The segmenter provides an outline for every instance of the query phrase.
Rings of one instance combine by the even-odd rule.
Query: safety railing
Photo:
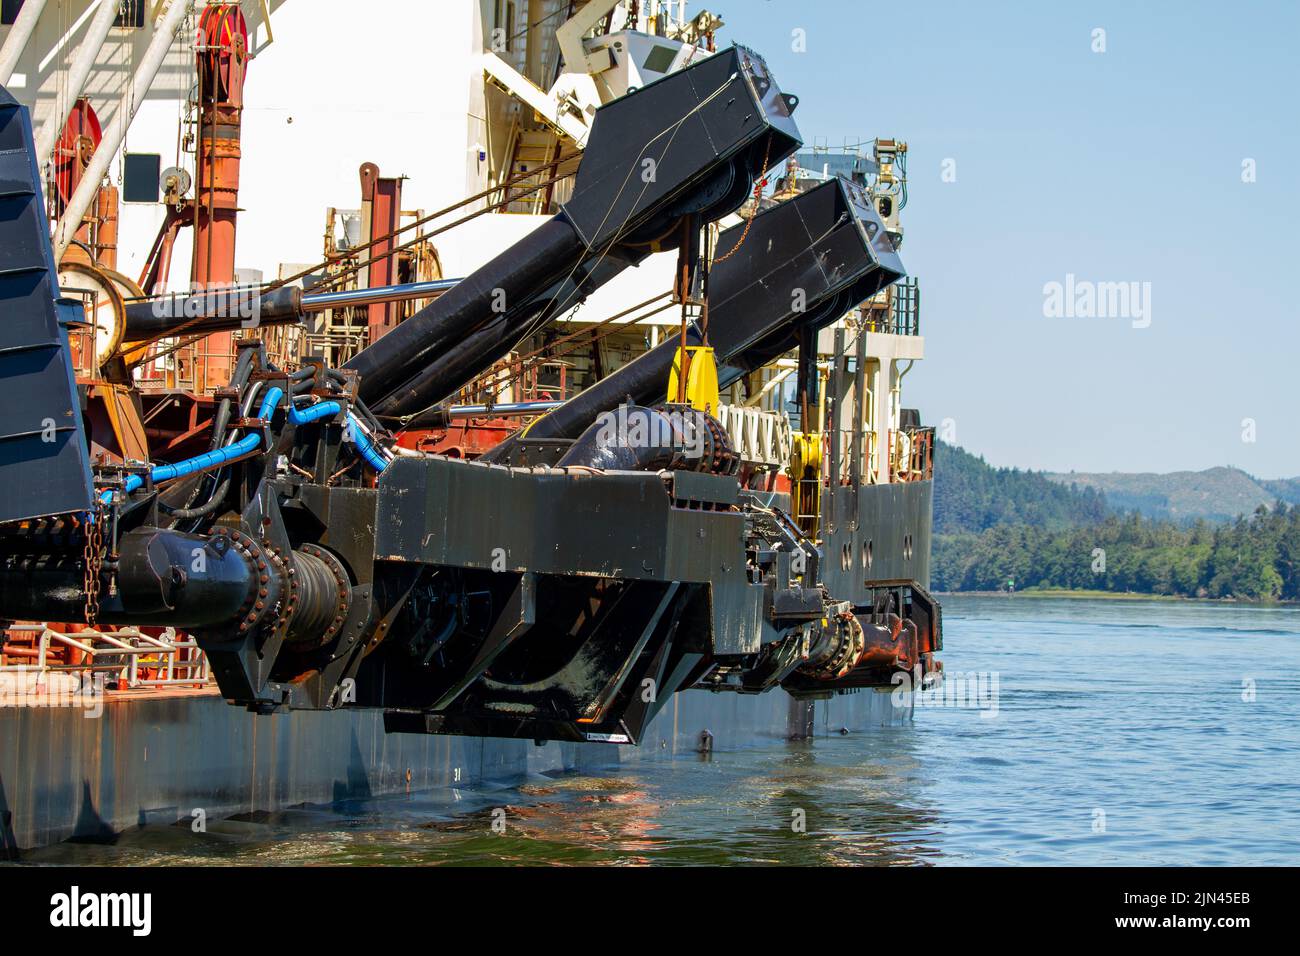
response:
[[[916,336],[920,334],[920,292],[917,277],[905,277],[880,292],[861,306],[862,320],[869,331],[897,335]]]
[[[369,343],[368,329],[364,327],[356,327],[352,329],[337,326],[331,330],[305,333],[302,338],[301,355],[319,355],[324,357],[328,365],[336,368],[348,361],[365,348]]]
[[[933,476],[934,427],[890,430],[888,437],[888,482],[898,482],[930,480]],[[853,443],[855,434],[852,429],[840,429],[840,439],[837,483],[841,486],[853,485]],[[862,434],[863,447],[859,481],[864,484],[876,483],[878,449],[875,431],[865,430]],[[827,449],[824,453],[821,480],[823,484],[830,484],[830,455]]]
[[[891,449],[890,472],[891,480],[899,482],[929,480],[933,478],[933,454],[935,430],[931,428],[915,428],[901,430],[892,434],[894,438]]]
[[[13,624],[7,628],[2,656],[6,663],[5,670],[23,672],[65,672],[87,674],[116,674],[119,682],[129,688],[176,686],[205,686],[211,681],[208,660],[192,637],[180,637],[174,629],[166,628],[157,636],[128,627],[108,632],[87,627],[72,633],[64,633],[42,623]],[[32,663],[12,663],[23,659]]]

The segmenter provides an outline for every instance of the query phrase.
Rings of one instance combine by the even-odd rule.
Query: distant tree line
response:
[[[1300,599],[1300,507],[1281,502],[1225,524],[1183,524],[1112,512],[1099,492],[1056,483],[1036,473],[994,468],[963,450],[943,445],[936,457],[935,498],[935,534],[931,570],[932,588],[942,591],[988,591],[1033,588],[1061,588],[1268,601]]]
[[[1300,600],[1300,507],[1280,503],[1272,510],[1261,507],[1253,515],[1216,527],[1202,521],[1189,526],[1142,518],[1136,514],[1113,516],[1094,526],[1052,531],[1025,525],[999,525],[983,532],[937,536],[932,555],[932,587],[944,591],[1061,588],[1252,600]]]

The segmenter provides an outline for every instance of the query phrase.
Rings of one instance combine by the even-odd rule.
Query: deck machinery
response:
[[[834,179],[720,234],[714,268],[700,266],[700,230],[749,200],[763,175],[799,148],[793,97],[782,93],[757,54],[736,46],[653,83],[598,110],[571,201],[560,214],[337,370],[315,361],[293,371],[272,368],[258,342],[246,341],[218,402],[209,452],[183,463],[89,468],[70,371],[66,328],[57,323],[48,240],[37,225],[40,196],[26,111],[10,100],[0,104],[7,149],[0,202],[11,207],[4,244],[33,254],[7,256],[0,289],[12,316],[0,367],[9,388],[30,384],[41,403],[6,403],[0,422],[0,617],[177,627],[197,636],[226,699],[254,710],[382,708],[389,731],[633,743],[672,694],[687,687],[755,694],[781,686],[796,697],[821,697],[938,672],[939,608],[926,592],[931,483],[827,485],[816,538],[791,517],[790,495],[748,488],[714,409],[666,400],[680,343],[661,345],[476,462],[400,450],[384,423],[433,409],[534,329],[651,252],[683,246],[687,288],[702,289],[707,308],[682,339],[715,350],[723,384],[798,348],[801,400],[817,403],[816,335],[904,272],[870,197],[852,183]],[[837,374],[826,398],[836,412]]]

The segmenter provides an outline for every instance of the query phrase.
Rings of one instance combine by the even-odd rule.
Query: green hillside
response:
[[[1290,478],[1292,479],[1262,480],[1258,483],[1277,499],[1285,501],[1289,504],[1300,505],[1300,478]]]
[[[1300,479],[1260,482],[1238,469],[1222,468],[1166,475],[1082,474],[1055,475],[994,466],[959,448],[940,443],[935,460],[932,586],[939,591],[981,591],[1044,588],[1253,600],[1300,600],[1300,483]]]

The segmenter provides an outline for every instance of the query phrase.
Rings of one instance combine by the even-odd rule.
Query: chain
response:
[[[754,205],[751,215],[745,222],[745,226],[739,239],[733,248],[724,255],[714,260],[711,264],[715,266],[727,260],[737,253],[747,238],[753,221],[760,210],[762,191],[766,184],[772,139],[769,137],[761,172],[755,183],[754,192]]]
[[[84,552],[84,573],[85,619],[90,628],[95,626],[100,608],[101,578],[105,516],[102,508],[97,501],[86,525],[86,538]]]

